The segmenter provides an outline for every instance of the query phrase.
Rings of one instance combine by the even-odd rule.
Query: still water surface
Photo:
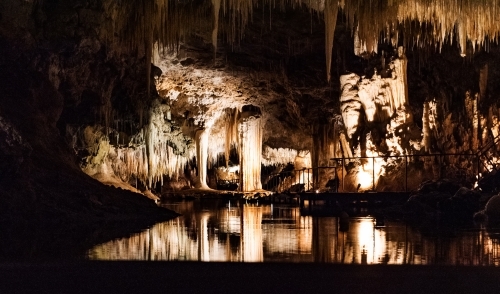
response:
[[[158,224],[140,233],[96,246],[87,252],[90,260],[143,260],[259,262],[319,262],[357,264],[408,264],[423,265],[436,264],[459,265],[500,265],[500,240],[482,229],[458,231],[447,237],[426,236],[401,222],[385,221],[381,223],[371,216],[344,218],[306,215],[309,213],[301,213],[300,208],[288,205],[252,204],[236,201],[207,200],[203,201],[188,201],[164,204],[164,206],[181,214],[178,218]]]

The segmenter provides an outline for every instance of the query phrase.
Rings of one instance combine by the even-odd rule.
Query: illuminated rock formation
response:
[[[375,72],[371,79],[361,78],[357,75],[352,73],[340,77],[340,82],[342,93],[340,98],[342,115],[349,139],[359,133],[365,123],[374,123],[387,122],[395,113],[398,109],[403,109],[408,102],[406,70],[407,66],[406,58],[402,51],[399,47],[397,56],[389,65],[388,78],[383,78]],[[360,138],[353,138],[359,141]]]
[[[87,126],[82,133],[74,133],[74,141],[83,144],[74,146],[75,149],[85,148],[90,155],[84,161],[82,168],[86,173],[106,183],[136,191],[131,185],[137,187],[139,183],[149,189],[158,183],[162,184],[164,176],[175,178],[186,165],[194,153],[189,137],[185,137],[180,130],[175,128],[167,118],[168,106],[156,101],[150,110],[148,119],[149,123],[137,133],[132,136],[126,144],[119,144],[119,137],[113,144],[105,134],[103,128]],[[110,133],[115,134],[116,130],[110,128]]]
[[[332,166],[333,163],[331,159],[334,158],[334,142],[335,135],[334,130],[334,125],[327,122],[320,122],[315,130],[313,134],[313,150],[311,156],[313,171],[314,187],[315,189],[324,188],[329,180],[335,178],[336,168],[324,168],[318,169],[318,167],[323,167]]]
[[[208,145],[209,141],[208,140],[208,130],[204,129],[200,129],[195,132],[196,150],[196,155],[198,171],[198,179],[199,183],[196,183],[196,188],[201,188],[206,189],[208,188],[206,180],[207,178],[207,173]]]
[[[253,106],[248,106],[243,108],[238,122],[239,142],[240,180],[239,190],[244,192],[262,190],[261,177],[262,138],[262,130],[260,109],[256,108]]]
[[[494,16],[498,15],[498,0],[433,1],[429,0],[277,1],[218,0],[184,1],[23,1],[5,0],[0,3],[1,60],[2,72],[0,115],[12,124],[33,148],[37,160],[49,170],[59,162],[62,170],[80,167],[88,174],[104,182],[144,191],[155,188],[159,194],[161,182],[182,178],[182,188],[207,187],[213,168],[225,167],[227,172],[235,172],[241,164],[241,191],[260,190],[260,164],[281,166],[293,162],[298,169],[336,164],[330,158],[348,158],[339,164],[355,189],[359,182],[354,172],[361,172],[370,179],[362,182],[363,188],[372,189],[377,178],[401,186],[402,178],[386,176],[409,168],[415,180],[446,173],[429,171],[437,162],[441,167],[458,166],[463,170],[483,172],[494,167],[498,157],[493,147],[478,167],[473,167],[469,158],[444,159],[438,156],[381,163],[371,157],[425,155],[452,152],[477,153],[499,134],[497,106],[493,106],[498,83],[497,67],[500,49],[496,43],[500,27]],[[259,106],[260,116],[237,113],[247,105]],[[322,185],[331,173],[319,176],[313,179]],[[311,154],[311,165],[301,158],[300,153]],[[471,91],[467,102],[462,98],[466,90]],[[70,148],[60,137],[66,133]],[[363,161],[353,160],[355,156],[369,157]]]

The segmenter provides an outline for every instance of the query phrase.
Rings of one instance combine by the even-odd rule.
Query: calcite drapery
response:
[[[262,190],[261,177],[262,138],[262,130],[260,114],[260,111],[247,110],[249,111],[242,111],[238,124],[239,140],[240,176],[240,183],[239,190],[244,192],[251,191]]]
[[[375,72],[371,79],[360,78],[359,76],[353,73],[341,76],[340,81],[342,93],[340,99],[342,116],[347,132],[347,136],[351,139],[358,129],[365,122],[381,122],[386,120],[392,116],[397,110],[403,107],[408,101],[407,79],[406,77],[407,61],[402,48],[400,46],[397,57],[389,64],[391,78],[383,78]]]
[[[208,189],[207,180],[206,182],[207,176],[207,170],[208,148],[208,134],[209,134],[208,130],[203,128],[196,130],[195,134],[196,148],[196,152],[197,156],[196,156],[198,171],[197,176],[199,181],[200,182],[196,183],[196,188]]]

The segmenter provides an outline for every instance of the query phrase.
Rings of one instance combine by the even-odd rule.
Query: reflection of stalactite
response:
[[[242,210],[242,229],[241,236],[242,234],[241,243],[242,241],[241,247],[243,251],[243,262],[259,262],[263,261],[263,243],[262,222],[263,208],[256,206],[243,205]]]
[[[262,189],[261,178],[262,137],[262,131],[260,115],[257,115],[253,112],[249,111],[247,112],[242,112],[238,127],[239,133],[239,141],[240,175],[240,191],[253,191]]]
[[[338,219],[333,217],[333,221],[329,218],[313,218],[312,235],[312,253],[314,262],[333,262],[335,259],[335,250],[337,245],[336,243],[337,239],[331,237],[337,235],[337,223]]]

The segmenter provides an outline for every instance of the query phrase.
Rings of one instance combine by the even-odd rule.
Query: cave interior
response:
[[[134,215],[134,206],[155,210],[153,199],[195,191],[206,193],[230,190],[258,196],[289,191],[298,185],[306,191],[326,192],[332,179],[338,179],[340,192],[412,191],[427,181],[451,180],[471,189],[479,187],[486,175],[495,174],[500,159],[499,132],[500,48],[498,44],[500,1],[362,0],[149,0],[145,1],[45,0],[22,1],[8,0],[0,2],[0,165],[1,207],[8,222],[22,223],[28,220],[59,216],[66,218],[103,217],[117,212]],[[483,192],[497,193],[497,180],[482,185]]]

